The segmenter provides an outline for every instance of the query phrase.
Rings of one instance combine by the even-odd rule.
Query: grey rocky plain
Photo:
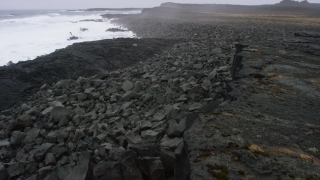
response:
[[[318,26],[314,25],[315,20],[306,18],[303,22],[288,22],[281,24],[287,17],[276,19],[278,23],[270,25],[267,17],[246,15],[242,17],[190,12],[159,7],[151,10],[144,10],[142,14],[123,17],[116,22],[134,32],[141,38],[184,39],[184,42],[177,42],[171,49],[155,54],[123,68],[100,72],[92,76],[81,76],[74,79],[61,79],[52,83],[45,84],[26,101],[2,112],[0,116],[0,159],[0,179],[80,179],[122,179],[152,180],[171,179],[219,179],[320,179],[319,109],[320,105],[319,52]],[[136,48],[135,42],[129,45]]]
[[[37,93],[30,97],[30,101],[24,103],[18,107],[7,110],[1,116],[2,127],[1,136],[11,138],[2,140],[1,159],[3,163],[3,173],[12,178],[29,179],[68,179],[78,177],[75,179],[161,179],[177,177],[185,178],[183,173],[177,174],[183,166],[181,157],[184,153],[183,133],[190,127],[194,119],[193,114],[209,111],[229,101],[227,83],[232,80],[229,68],[230,55],[216,50],[211,53],[213,59],[208,59],[198,52],[207,48],[198,42],[189,42],[175,45],[173,49],[130,67],[114,71],[101,73],[90,77],[80,77],[75,80],[69,79],[61,80],[51,85],[44,84]],[[222,60],[216,62],[213,57]]]

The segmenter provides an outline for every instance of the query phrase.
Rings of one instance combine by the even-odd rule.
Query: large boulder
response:
[[[79,160],[77,165],[73,170],[66,178],[65,180],[89,180],[93,179],[93,169],[92,164],[90,160],[91,156],[89,152],[82,152],[79,157]]]

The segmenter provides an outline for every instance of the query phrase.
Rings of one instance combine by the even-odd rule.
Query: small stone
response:
[[[140,136],[135,135],[132,131],[128,131],[125,135],[126,139],[127,137],[128,142],[132,144],[136,144],[142,141],[142,138],[141,140]]]
[[[13,164],[8,167],[7,170],[7,171],[10,176],[10,177],[14,177],[24,173],[24,168],[23,164],[18,162],[18,163]]]
[[[53,147],[53,144],[48,143],[44,143],[46,144],[43,144],[37,148],[36,149],[34,154],[34,158],[36,162],[38,162],[42,160],[46,155]]]
[[[68,153],[68,149],[66,147],[60,146],[54,146],[56,147],[52,148],[52,153],[53,153],[55,157],[59,159],[61,156],[69,154]]]
[[[38,180],[37,175],[34,175],[32,176],[25,180]]]
[[[51,119],[55,122],[59,122],[62,118],[71,118],[71,111],[68,109],[62,107],[56,106],[58,107],[54,107],[51,112],[50,115]]]
[[[43,110],[41,114],[45,116],[48,114],[50,114],[53,109],[53,107],[49,107],[47,108],[44,110]]]
[[[222,53],[222,49],[220,48],[216,48],[211,51],[213,54],[221,54]]]
[[[68,89],[69,89],[69,84],[68,80],[61,80],[57,82],[54,86],[55,88]]]
[[[146,121],[144,120],[140,122],[139,123],[139,124],[141,128],[142,131],[148,129],[150,129],[152,127],[152,123],[150,121]]]
[[[51,168],[51,166],[48,166],[41,168],[38,170],[38,174],[41,179],[46,177],[51,171],[52,166]]]
[[[70,160],[68,156],[63,156],[59,162],[61,165],[65,165],[70,163]]]
[[[45,160],[45,164],[48,165],[55,165],[56,163],[56,159],[53,153],[48,153],[46,156]]]
[[[2,163],[1,161],[0,163],[0,180],[6,180],[8,176],[8,173],[6,169]]]
[[[70,120],[66,117],[62,117],[64,118],[61,118],[58,124],[58,127],[63,127],[68,125],[69,121]]]
[[[123,102],[127,102],[131,100],[133,98],[137,96],[137,94],[132,91],[127,91],[126,94],[125,92],[121,98],[122,103]]]
[[[126,110],[131,107],[133,103],[131,102],[125,102],[120,108],[120,109],[125,110]]]
[[[225,94],[225,90],[223,88],[219,86],[219,88],[218,86],[215,90],[216,93],[221,95]]]
[[[174,120],[170,120],[169,123],[169,127],[167,131],[167,135],[170,137],[175,137],[180,136],[180,132],[177,131],[177,127],[178,125],[176,121]]]
[[[125,91],[129,91],[132,90],[134,86],[132,82],[128,81],[126,81],[124,82],[123,83],[121,88]]]
[[[196,69],[202,69],[203,68],[203,64],[201,63],[197,63],[199,64],[195,64],[192,66]]]
[[[15,132],[12,132],[11,140],[11,144],[13,145],[17,145],[21,144],[23,140],[24,140],[27,135],[26,133],[18,131],[13,131]]]
[[[173,139],[169,139],[164,137],[161,141],[161,147],[168,147],[174,149],[178,147],[183,140],[182,138],[177,138],[177,137]]]
[[[222,66],[218,68],[218,72],[227,72],[229,70],[229,66]]]
[[[211,80],[215,78],[217,74],[218,69],[216,68],[211,72],[210,72],[208,76],[208,80]]]
[[[52,107],[64,107],[64,106],[61,102],[57,101],[52,101],[54,102],[49,102],[48,105]]]
[[[38,136],[40,132],[40,129],[34,128],[32,129],[31,130],[27,132],[27,135],[25,139],[24,140],[24,141],[26,144],[34,142],[35,140]]]
[[[30,163],[30,165],[29,163],[25,169],[26,172],[32,173],[36,172],[37,169],[36,164],[37,163]]]
[[[81,138],[81,137],[85,136],[85,135],[82,129],[77,129],[74,136],[73,141],[74,142],[75,142]]]
[[[162,121],[165,117],[166,116],[161,113],[157,113],[153,116],[152,120],[153,122],[157,122]]]
[[[196,110],[201,109],[201,108],[203,105],[199,103],[194,103],[190,105],[189,104],[188,109],[189,111],[193,111]]]
[[[88,95],[83,93],[80,93],[80,95],[79,93],[77,97],[78,101],[80,101],[81,102],[87,99]]]

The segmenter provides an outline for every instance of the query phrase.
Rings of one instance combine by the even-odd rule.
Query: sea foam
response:
[[[112,28],[116,28],[116,26],[110,23],[110,20],[104,20],[103,22],[83,21],[80,20],[101,19],[100,14],[83,15],[75,13],[72,13],[75,15],[65,15],[57,13],[49,13],[46,14],[23,18],[18,18],[4,19],[0,20],[0,66],[4,65],[10,61],[14,63],[21,61],[32,60],[38,56],[48,54],[53,52],[57,49],[60,49],[77,42],[91,41],[116,38],[121,37],[134,37],[134,35],[131,31],[119,32],[106,32],[107,29]],[[80,38],[77,40],[69,41],[66,39],[70,38],[70,31],[74,37],[75,36]],[[80,31],[81,28],[87,28],[87,31]]]

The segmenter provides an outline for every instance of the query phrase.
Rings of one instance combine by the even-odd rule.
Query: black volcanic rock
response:
[[[41,56],[31,61],[26,61],[15,64],[8,67],[4,66],[0,68],[0,111],[8,108],[12,105],[20,101],[37,91],[39,87],[46,83],[50,84],[61,79],[69,78],[74,79],[80,76],[87,76],[94,75],[100,72],[122,68],[129,66],[140,61],[143,61],[152,56],[160,51],[165,50],[172,46],[176,41],[171,40],[151,39],[141,39],[119,38],[121,39],[96,41],[92,42],[76,43],[64,49],[57,50],[53,53],[45,56]],[[134,44],[138,46],[133,46]]]

